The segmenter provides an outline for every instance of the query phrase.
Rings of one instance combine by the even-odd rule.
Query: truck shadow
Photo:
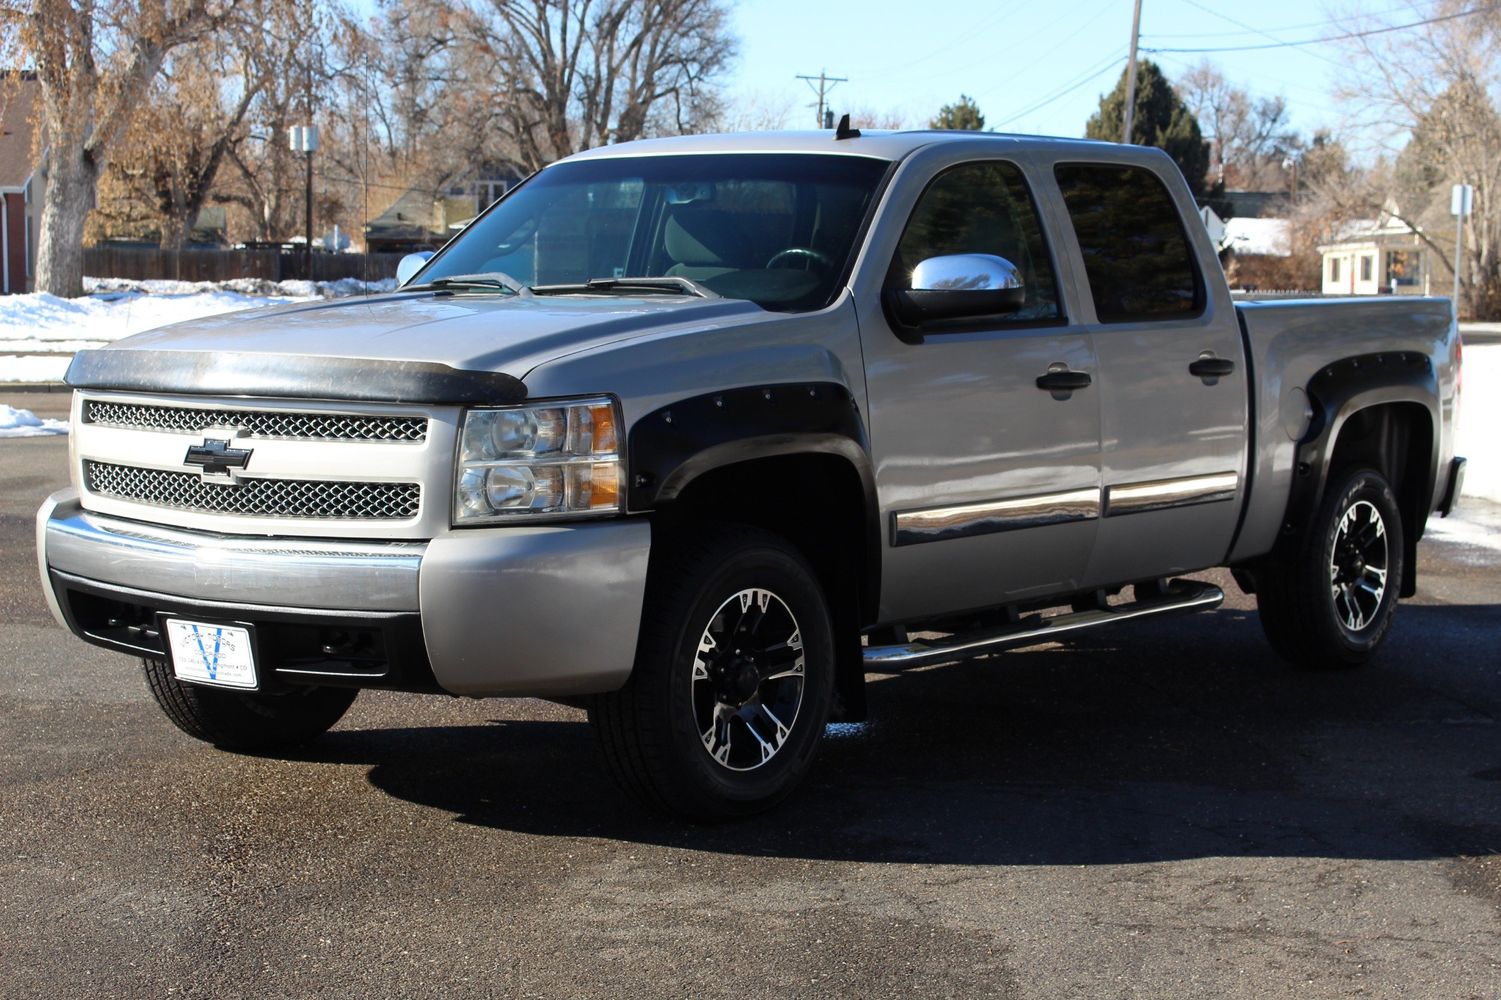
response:
[[[1213,856],[1307,856],[1378,859],[1415,859],[1501,852],[1501,676],[1492,645],[1501,632],[1501,606],[1408,606],[1379,663],[1362,671],[1311,674],[1292,673],[1268,652],[1253,613],[1228,610],[1001,659],[873,678],[870,724],[834,727],[809,778],[793,799],[769,815],[725,826],[692,827],[643,814],[609,784],[588,727],[571,721],[498,721],[489,726],[335,732],[310,753],[311,759],[371,766],[370,783],[397,798],[451,812],[459,822],[538,835],[588,836],[735,854],[866,861],[1009,865],[1134,863]]]

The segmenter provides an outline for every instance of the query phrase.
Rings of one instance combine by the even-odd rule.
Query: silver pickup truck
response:
[[[361,688],[554,699],[586,707],[610,771],[641,801],[683,817],[724,818],[767,808],[795,788],[831,720],[861,718],[866,672],[947,662],[1060,639],[1101,625],[1218,606],[1222,591],[1179,575],[1223,565],[1256,600],[1268,639],[1294,665],[1334,669],[1370,659],[1416,580],[1416,544],[1430,515],[1455,503],[1464,462],[1452,454],[1461,350],[1448,299],[1233,302],[1188,190],[1170,159],[1153,149],[1054,139],[939,132],[866,133],[839,132],[671,138],[594,149],[543,169],[482,215],[389,295],[225,315],[143,334],[73,360],[72,488],[50,498],[37,516],[39,567],[57,620],[84,640],[137,657],[164,713],[188,734],[229,749],[264,752],[310,740],[336,723]]]

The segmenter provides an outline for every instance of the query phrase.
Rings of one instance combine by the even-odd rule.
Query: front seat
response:
[[[680,205],[671,207],[665,226],[664,241],[667,254],[675,262],[666,269],[667,276],[678,276],[697,281],[707,281],[749,267],[746,257],[750,250],[749,242],[734,213],[698,205]]]

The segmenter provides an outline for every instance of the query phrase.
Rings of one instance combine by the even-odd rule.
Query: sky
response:
[[[798,74],[848,77],[829,92],[836,114],[852,108],[902,116],[906,126],[922,126],[944,105],[966,94],[975,99],[992,130],[1079,137],[1101,94],[1112,89],[1125,65],[1132,18],[1132,0],[929,0],[896,4],[886,0],[739,0],[732,6],[741,53],[726,85],[733,100],[767,110],[791,109],[794,128],[815,125],[814,92]],[[1336,44],[1203,54],[1147,50],[1251,46],[1328,37],[1361,27],[1316,0],[1259,0],[1254,4],[1216,0],[1142,0],[1141,43],[1144,55],[1158,62],[1171,80],[1204,58],[1214,61],[1229,80],[1258,97],[1283,96],[1294,128],[1306,134],[1325,126],[1339,131],[1344,115],[1330,95],[1336,76],[1350,72],[1347,58]],[[1419,20],[1433,3],[1365,0],[1364,11],[1401,24]]]

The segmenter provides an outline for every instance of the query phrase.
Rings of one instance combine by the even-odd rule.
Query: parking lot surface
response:
[[[1285,669],[1262,640],[1252,601],[1215,573],[1230,598],[1222,609],[958,666],[871,677],[871,723],[834,728],[806,786],[778,812],[738,825],[695,829],[640,813],[610,786],[581,712],[536,701],[478,701],[365,692],[334,732],[290,759],[234,756],[188,740],[159,715],[132,660],[75,641],[50,621],[36,580],[31,514],[66,478],[66,438],[0,441],[0,997],[1085,997],[1501,997],[1501,508],[1475,502],[1421,544],[1421,595],[1403,606],[1381,661],[1362,671],[1307,675]],[[58,416],[66,395],[3,397],[3,402]]]

